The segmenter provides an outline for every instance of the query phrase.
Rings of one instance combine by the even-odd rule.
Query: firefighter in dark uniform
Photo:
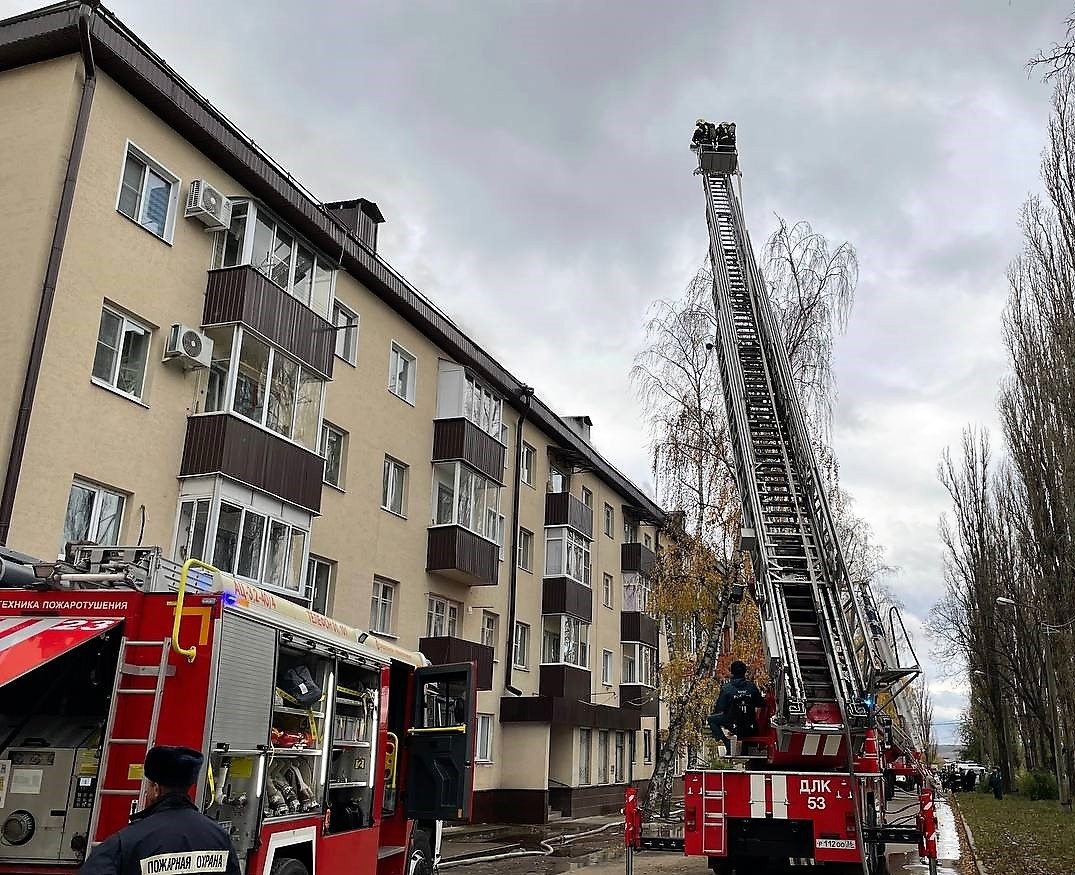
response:
[[[149,875],[153,873],[183,872],[189,875],[207,875],[213,873],[240,875],[239,860],[228,835],[216,822],[203,815],[189,799],[188,790],[199,778],[204,757],[198,751],[184,747],[157,746],[151,749],[145,759],[144,774],[149,784],[146,807],[132,816],[130,824],[101,843],[90,855],[80,870],[80,875]]]

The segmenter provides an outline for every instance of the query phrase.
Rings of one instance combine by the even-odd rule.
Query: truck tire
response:
[[[434,871],[433,864],[433,856],[429,834],[423,829],[414,829],[412,833],[406,871],[406,875],[433,875]]]
[[[292,858],[276,858],[272,865],[270,875],[309,875],[307,868],[300,860]]]

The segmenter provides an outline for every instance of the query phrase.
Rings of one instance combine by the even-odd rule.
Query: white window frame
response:
[[[502,517],[499,513],[501,487],[499,483],[471,466],[459,461],[433,462],[433,480],[431,494],[431,527],[458,525],[489,541],[500,544],[496,527]],[[453,468],[451,480],[452,513],[450,520],[439,519],[440,505],[438,471]],[[470,478],[471,490],[468,497],[469,524],[462,522],[460,514],[461,485],[464,469]],[[494,507],[490,507],[488,503],[479,508],[476,501],[480,493],[485,500],[491,487],[495,495]],[[442,483],[447,486],[447,478]]]
[[[312,554],[308,556],[306,577],[310,603],[310,609],[317,612],[318,590],[316,583],[318,576],[316,572],[319,566],[327,569],[327,575],[326,592],[324,600],[324,610],[319,612],[324,615],[330,615],[332,611],[336,577],[337,562]]]
[[[397,342],[393,340],[390,345],[390,354],[388,384],[388,390],[392,394],[411,405],[415,405],[417,377],[417,357]],[[394,385],[395,381],[395,376],[398,372],[396,362],[397,356],[409,361],[410,366],[408,370],[409,378],[402,394],[398,391],[398,387]]]
[[[310,545],[310,530],[306,527],[246,505],[230,497],[225,496],[215,499],[205,545],[212,553],[211,563],[223,571],[252,582],[261,587],[309,602],[309,596],[306,578]],[[287,546],[284,561],[285,572],[289,575],[293,564],[291,552],[294,533],[301,533],[303,537],[303,555],[298,564],[300,576],[294,587],[274,583],[267,579],[269,538],[274,524],[287,528]],[[238,535],[239,541],[236,545],[234,565],[228,568],[216,554],[217,539],[219,534],[220,512],[224,504],[240,510]],[[238,573],[241,543],[248,514],[252,514],[264,520],[258,551],[258,573],[256,578]]]
[[[105,303],[102,307],[101,317],[106,313],[120,320],[119,333],[119,345],[114,351],[115,355],[108,380],[93,374],[93,365],[91,365],[91,382],[98,386],[143,404],[151,350],[153,341],[154,329],[148,325],[132,317],[115,307]],[[123,352],[123,343],[128,332],[144,335],[147,339],[140,383],[137,392],[129,392],[117,385]],[[94,349],[94,364],[96,361],[96,352],[100,342],[100,321]]]
[[[533,573],[534,533],[520,526],[519,533],[517,565],[520,569],[529,573]]]
[[[581,486],[580,493],[581,500],[584,505],[592,511],[593,509],[594,494],[592,490],[585,486]]]
[[[589,728],[579,728],[579,772],[578,777],[580,786],[589,786],[592,782],[593,731]]]
[[[621,610],[630,612],[634,611],[645,612],[649,610],[649,602],[652,595],[652,582],[645,576],[638,573],[625,573],[622,579]]]
[[[483,610],[480,633],[480,643],[493,649],[494,660],[495,662],[499,635],[499,615],[493,611]]]
[[[657,674],[657,655],[656,648],[640,643],[624,643],[622,647],[622,670],[621,683],[656,688]],[[627,667],[629,663],[631,667],[629,672]]]
[[[344,490],[346,485],[346,476],[345,478],[348,443],[348,432],[322,420],[321,427],[321,437],[319,443],[319,453],[325,460],[323,475],[323,482],[340,490]],[[329,479],[327,448],[329,431],[340,437],[340,458],[338,475],[335,482]]]
[[[477,427],[494,438],[500,440],[502,421],[502,399],[488,388],[484,382],[476,378],[467,370],[463,379],[462,415]],[[475,404],[476,399],[481,404]]]
[[[614,671],[613,667],[614,655],[612,650],[602,649],[602,677],[601,681],[604,686],[610,687],[614,685],[613,679]]]
[[[653,761],[653,730],[648,728],[643,730],[643,762],[650,765]]]
[[[371,594],[370,619],[369,630],[378,635],[394,637],[396,595],[398,587],[397,582],[378,576],[374,576]],[[383,615],[383,610],[377,610],[378,606],[387,605],[387,628],[379,628],[379,622]],[[388,592],[388,599],[384,594]]]
[[[87,540],[97,542],[100,536],[100,522],[102,499],[106,495],[119,499],[119,517],[116,527],[116,543],[121,540],[124,520],[129,494],[80,478],[75,476],[69,488],[68,508],[70,504],[70,496],[73,489],[77,487],[93,493],[94,497],[87,529]],[[65,506],[64,529],[66,526],[67,509]],[[60,551],[62,554],[64,543],[60,544]],[[61,540],[65,534],[61,529]],[[107,544],[101,546],[115,546],[115,544]]]
[[[181,186],[181,178],[128,139],[124,149],[120,169],[115,208],[119,214],[167,244],[172,245]],[[132,156],[171,185],[163,235],[159,235],[151,228],[142,223],[141,217],[145,208],[146,188],[146,171],[143,172],[139,190],[137,210],[138,217],[133,217],[119,209],[123,191],[123,183],[128,157]]]
[[[462,606],[459,602],[432,593],[427,596],[426,637],[448,637],[461,638],[460,629]],[[440,628],[438,632],[438,623]]]
[[[335,356],[352,366],[357,366],[358,347],[361,319],[359,314],[335,298],[332,305],[332,322],[336,329]]]
[[[545,566],[544,577],[567,577],[587,587],[591,586],[592,568],[591,542],[566,525],[545,528]],[[550,561],[550,547],[556,542],[560,542],[560,564],[554,566]],[[581,569],[577,568],[581,563]]]
[[[612,574],[604,573],[602,580],[602,604],[604,608],[613,609],[613,599],[614,579]]]
[[[606,502],[604,505],[604,532],[607,537],[615,539],[615,515],[614,508]]]
[[[477,763],[487,764],[493,762],[492,752],[493,746],[494,715],[490,714],[477,713],[476,732],[475,759]]]
[[[505,514],[498,514],[497,525],[496,542],[499,548],[499,561],[502,562],[505,560]]]
[[[407,519],[407,508],[409,467],[406,463],[386,454],[384,458],[384,465],[382,471],[382,496],[381,509],[401,518]],[[397,512],[392,506],[396,494],[395,490],[397,481],[394,475],[396,471],[402,472],[399,500],[400,508]],[[387,487],[389,493],[386,497],[385,490],[384,473],[385,469],[391,470],[394,476],[389,477]]]
[[[522,482],[534,489],[535,487],[536,452],[535,448],[524,441],[522,445],[520,460],[520,475]]]
[[[603,729],[598,731],[598,785],[605,785],[610,783],[610,744],[609,731]]]
[[[591,624],[566,614],[543,615],[542,622],[541,665],[557,664],[570,665],[584,669],[589,669],[589,641]],[[546,647],[546,640],[552,634],[556,635],[557,644],[555,657],[551,659]],[[559,627],[551,633],[548,628],[551,624]]]
[[[512,652],[513,668],[529,671],[530,666],[530,650],[531,628],[530,624],[516,620],[512,641]]]

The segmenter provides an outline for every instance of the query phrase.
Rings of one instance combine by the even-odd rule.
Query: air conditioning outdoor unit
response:
[[[211,230],[226,228],[230,225],[232,208],[232,202],[204,180],[195,179],[191,182],[189,190],[185,216],[197,218]]]
[[[171,327],[167,340],[164,356],[164,361],[179,361],[187,369],[206,367],[210,366],[213,348],[213,341],[201,331],[182,324],[175,324]]]

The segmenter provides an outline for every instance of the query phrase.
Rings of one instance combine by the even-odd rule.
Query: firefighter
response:
[[[184,872],[190,875],[207,875],[213,873],[240,875],[239,861],[228,834],[215,822],[199,812],[188,796],[189,789],[199,779],[203,758],[199,751],[184,747],[158,746],[148,751],[144,765],[144,774],[149,786],[146,796],[147,807],[132,816],[130,824],[101,843],[91,854],[80,870],[80,875],[144,875],[148,873]]]
[[[758,687],[751,681],[746,678],[747,668],[746,664],[738,659],[731,663],[730,670],[732,678],[722,686],[719,696],[708,722],[714,737],[725,746],[727,757],[732,755],[731,740],[725,732],[726,728],[739,738],[756,730],[756,709],[765,703]]]

